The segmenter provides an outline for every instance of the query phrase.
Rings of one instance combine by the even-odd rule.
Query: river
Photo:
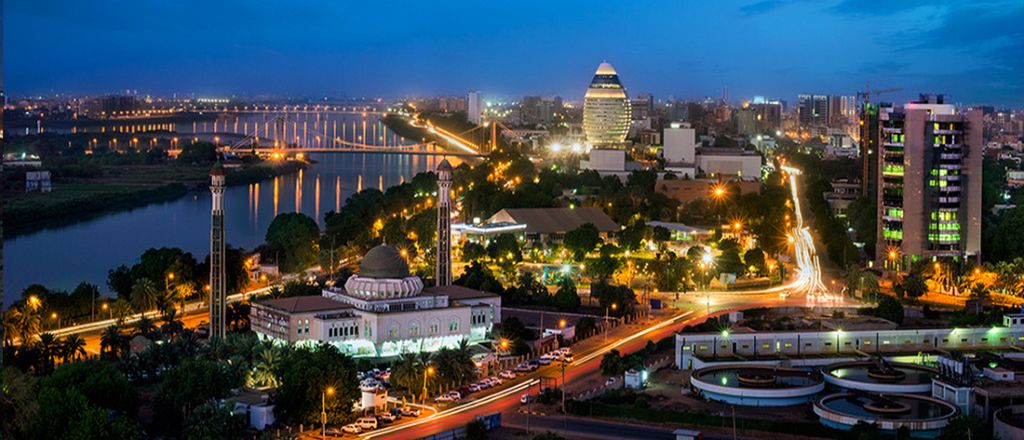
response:
[[[106,294],[110,293],[106,283],[107,271],[122,264],[133,265],[145,249],[156,247],[179,247],[201,260],[209,254],[210,193],[204,190],[170,202],[152,204],[128,211],[123,211],[62,227],[44,230],[4,240],[4,273],[5,307],[29,285],[39,283],[51,289],[70,290],[83,281],[95,284]],[[309,156],[316,162],[300,172],[249,185],[228,187],[225,198],[225,221],[227,242],[233,246],[252,249],[263,242],[267,227],[277,213],[302,212],[316,219],[322,229],[325,214],[342,206],[347,197],[361,189],[385,188],[410,180],[416,173],[435,169],[442,157],[392,153],[316,153]],[[449,156],[449,161],[458,166],[460,159]]]

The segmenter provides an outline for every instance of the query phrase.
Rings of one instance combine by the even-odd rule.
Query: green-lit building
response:
[[[965,111],[944,102],[942,95],[930,95],[905,105],[879,109],[879,140],[877,197],[879,210],[877,258],[880,265],[891,270],[903,271],[918,260],[978,258],[980,252],[981,236],[981,204],[983,129],[983,115],[980,109]]]

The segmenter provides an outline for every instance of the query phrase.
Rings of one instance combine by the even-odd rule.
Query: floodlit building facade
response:
[[[631,116],[631,107],[627,92],[614,68],[608,62],[601,62],[585,94],[584,101],[583,123],[586,141],[596,147],[612,146],[624,142],[630,126]]]

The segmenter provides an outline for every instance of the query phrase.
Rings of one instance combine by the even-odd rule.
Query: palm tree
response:
[[[110,306],[111,314],[116,320],[118,326],[124,325],[125,321],[132,313],[132,311],[130,303],[124,299],[118,298],[112,302]]]
[[[253,368],[249,376],[250,386],[257,388],[275,388],[279,386],[279,382],[274,372],[282,360],[281,351],[275,345],[268,345],[258,352],[254,360]]]
[[[183,324],[177,317],[177,313],[174,308],[164,309],[161,318],[163,322],[161,326],[161,331],[164,335],[171,336],[179,334],[184,328]]]
[[[419,356],[415,353],[409,352],[404,352],[392,366],[392,373],[390,381],[394,383],[399,389],[404,389],[407,393],[412,394],[422,386],[423,374],[419,360]]]
[[[65,337],[63,342],[64,360],[65,362],[69,360],[76,360],[85,356],[86,352],[85,348],[86,344],[83,338],[76,334],[72,334]]]
[[[50,371],[53,367],[54,358],[59,354],[60,346],[57,341],[55,336],[51,333],[43,333],[39,335],[38,346],[44,366],[44,371]]]
[[[159,292],[154,283],[147,278],[140,278],[133,284],[131,292],[131,301],[136,310],[140,312],[145,312],[155,308],[159,300]]]
[[[154,321],[150,318],[142,315],[134,325],[135,331],[139,334],[147,338],[152,339],[156,332],[156,327]]]
[[[187,300],[196,294],[197,290],[195,283],[188,281],[177,284],[174,288],[173,293],[174,298],[180,306],[182,315],[185,313],[185,304]]]
[[[4,346],[12,346],[15,339],[18,338],[21,333],[20,321],[22,312],[19,307],[11,307],[8,311],[4,313],[2,322],[3,328],[3,342]]]
[[[123,344],[123,335],[122,335],[119,327],[115,324],[107,327],[102,333],[100,338],[101,344],[101,354],[106,353],[110,354],[114,358],[118,357]]]

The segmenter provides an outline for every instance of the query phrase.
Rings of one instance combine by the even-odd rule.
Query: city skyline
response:
[[[1024,4],[1008,1],[937,4],[913,1],[882,7],[871,2],[833,1],[827,3],[767,0],[726,7],[704,4],[587,5],[578,2],[547,6],[525,4],[517,8],[456,3],[384,11],[371,5],[312,2],[282,8],[227,1],[205,8],[198,18],[192,3],[121,5],[116,2],[47,4],[45,8],[24,2],[7,4],[6,90],[9,95],[110,93],[132,88],[146,94],[249,95],[384,97],[465,93],[479,88],[485,97],[514,97],[540,94],[582,99],[592,67],[604,59],[616,66],[630,91],[684,99],[719,97],[726,86],[733,101],[760,95],[792,101],[801,93],[852,95],[870,82],[872,88],[899,87],[904,91],[885,97],[898,102],[913,98],[920,92],[946,93],[954,102],[1017,107],[1024,103],[1024,30],[1014,25],[1024,18]]]

